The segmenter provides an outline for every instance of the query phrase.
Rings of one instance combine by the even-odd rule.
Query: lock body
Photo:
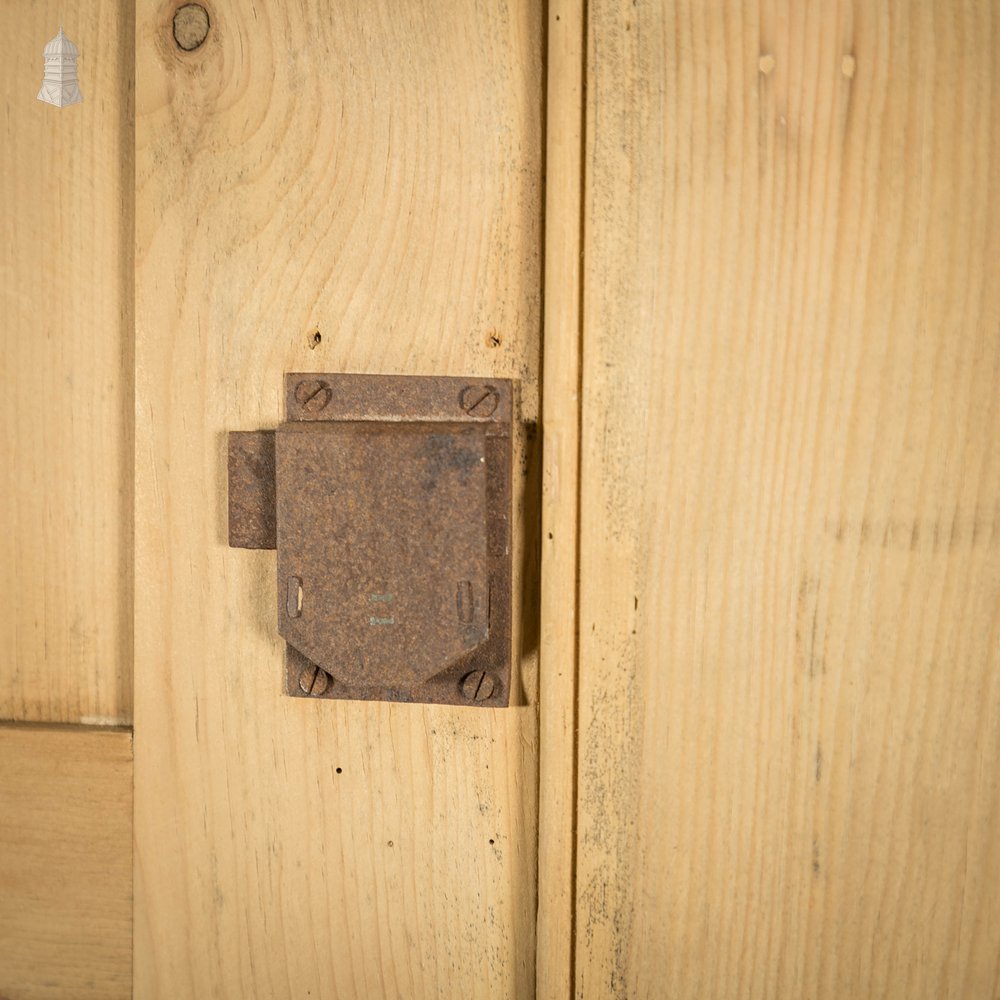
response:
[[[277,549],[277,628],[286,642],[285,689],[289,695],[500,706],[508,704],[510,689],[510,540],[511,384],[503,379],[477,384],[464,379],[395,376],[289,375],[286,381],[286,421],[275,431],[230,434],[230,545]]]

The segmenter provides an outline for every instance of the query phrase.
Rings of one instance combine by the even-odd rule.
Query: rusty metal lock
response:
[[[286,376],[286,422],[275,431],[232,432],[229,437],[229,540],[232,547],[277,548],[278,630],[286,641],[285,691],[294,696],[506,706],[510,692],[511,576],[510,503],[512,391],[509,380],[478,381],[449,377],[290,374]]]

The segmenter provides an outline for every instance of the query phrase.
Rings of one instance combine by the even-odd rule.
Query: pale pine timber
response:
[[[543,431],[542,560],[540,663],[540,698],[538,951],[535,995],[541,1000],[566,1000],[572,993],[574,893],[576,676],[578,629],[577,606],[577,556],[579,540],[580,338],[580,274],[583,123],[584,3],[580,0],[554,0],[548,6],[548,46],[546,124],[545,313],[543,364]]]
[[[725,1000],[878,998],[977,1000],[1000,995],[1000,416],[1000,7],[973,3],[619,3],[589,3],[588,134],[585,203],[577,996]]]
[[[174,45],[168,7],[140,2],[137,29],[137,296],[136,881],[135,996],[140,999],[247,996],[523,998],[534,990],[537,826],[537,627],[530,614],[516,640],[520,680],[510,709],[490,710],[290,699],[281,695],[282,645],[275,631],[274,553],[227,549],[225,524],[226,431],[274,427],[280,419],[284,371],[502,375],[519,380],[521,424],[537,422],[541,311],[542,15],[538,5],[371,3],[337,6],[228,0],[211,8],[211,26],[201,47],[184,53]],[[536,607],[537,524],[521,513],[538,505],[537,452],[529,426],[521,426],[515,447],[515,593]]]
[[[27,3],[6,0],[0,4],[0,80],[7,104],[0,131],[3,165],[0,180],[0,510],[0,720],[125,724],[131,719],[132,549],[132,372],[133,17],[130,5],[104,0]],[[42,47],[59,31],[60,19],[80,53],[77,66],[84,102],[61,109],[36,100],[43,73]]]
[[[126,1000],[131,997],[132,902],[132,737],[128,731],[106,728],[4,724],[0,726],[0,995],[15,1000]]]

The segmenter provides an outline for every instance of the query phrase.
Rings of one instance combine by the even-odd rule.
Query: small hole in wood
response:
[[[322,341],[321,333],[317,330],[310,336],[309,343],[310,349],[314,349],[319,346]]]

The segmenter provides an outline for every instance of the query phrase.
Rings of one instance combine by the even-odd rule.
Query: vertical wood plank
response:
[[[132,737],[128,731],[77,727],[47,727],[0,724],[0,996],[21,1000],[120,1000],[131,997],[132,779]]]
[[[228,550],[225,529],[225,433],[277,424],[285,370],[506,375],[519,380],[522,427],[516,446],[516,591],[531,608],[537,555],[537,463],[531,432],[538,415],[542,158],[542,22],[538,5],[379,3],[327,5],[226,0],[210,5],[211,27],[203,45],[185,54],[173,44],[171,5],[142,0],[137,27],[137,212],[136,997],[526,997],[533,993],[537,814],[536,626],[529,615],[518,639],[521,683],[509,710],[304,701],[281,696],[282,647],[274,627],[274,553]]]
[[[132,334],[133,111],[132,106],[133,13],[130,4],[93,0],[69,4],[0,2],[0,81],[5,95],[0,180],[0,350],[0,607],[0,720],[123,723],[131,718]],[[59,109],[36,100],[43,73],[42,46],[59,31],[60,17],[80,53],[78,68],[84,103]]]
[[[590,3],[585,263],[577,995],[691,998],[994,997],[1000,989],[1000,455],[997,448],[1000,350],[1000,9],[977,3],[621,3]]]
[[[539,866],[537,997],[568,999],[572,991],[574,897],[576,676],[578,647],[577,586],[579,511],[581,225],[583,150],[584,3],[580,0],[553,0],[548,9],[545,298],[543,429],[542,575],[540,665]]]

